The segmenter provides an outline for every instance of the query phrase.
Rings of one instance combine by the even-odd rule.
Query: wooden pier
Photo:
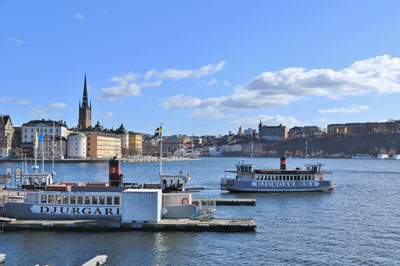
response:
[[[249,205],[253,206],[256,205],[256,200],[254,199],[247,199],[227,198],[214,198],[216,199],[208,198],[210,199],[202,198],[196,198],[192,199],[192,202],[196,202],[195,203],[200,201],[207,204],[208,203],[216,202],[216,205]]]
[[[16,220],[13,219],[9,222],[2,222],[0,226],[3,232],[16,231],[87,231],[96,232],[119,231],[180,231],[213,232],[251,232],[256,230],[257,225],[253,219],[219,219],[203,220],[181,219],[163,219],[157,223],[122,223],[117,220]]]

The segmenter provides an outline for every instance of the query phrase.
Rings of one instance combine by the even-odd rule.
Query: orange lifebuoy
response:
[[[181,203],[181,204],[185,205],[183,204],[189,204],[189,200],[186,196],[185,198],[182,198]]]
[[[324,180],[323,177],[320,177],[320,181],[323,181]]]

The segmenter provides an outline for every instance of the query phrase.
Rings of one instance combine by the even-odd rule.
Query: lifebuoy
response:
[[[182,198],[181,203],[181,204],[185,205],[183,204],[189,204],[189,200],[186,196],[185,198]]]
[[[320,177],[320,181],[323,181],[323,177]]]

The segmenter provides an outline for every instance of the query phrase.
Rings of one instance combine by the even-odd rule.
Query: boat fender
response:
[[[182,198],[181,203],[182,205],[187,204],[189,204],[189,200],[186,196],[185,198]]]

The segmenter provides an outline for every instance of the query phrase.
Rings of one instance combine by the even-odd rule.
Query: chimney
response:
[[[282,170],[286,170],[286,159],[283,155],[280,160],[280,169]]]

